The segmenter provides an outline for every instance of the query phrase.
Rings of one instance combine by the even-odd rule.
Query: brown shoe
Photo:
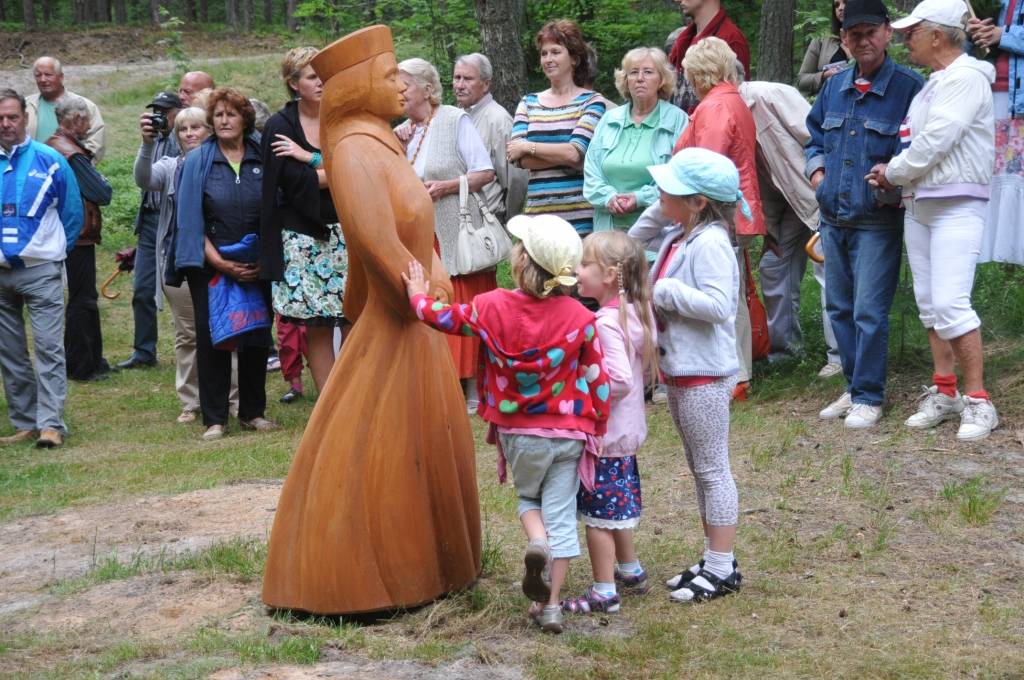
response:
[[[40,432],[39,438],[36,443],[37,448],[52,448],[61,446],[63,443],[63,435],[58,431],[49,429],[45,429]]]
[[[36,431],[30,429],[28,430],[17,430],[14,434],[0,438],[0,445],[8,445],[26,441],[36,436]]]

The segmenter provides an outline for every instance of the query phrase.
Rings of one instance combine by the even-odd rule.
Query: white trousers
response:
[[[987,215],[987,200],[973,198],[950,198],[907,201],[904,236],[913,278],[913,286],[920,318],[925,328],[933,329],[942,340],[954,339],[980,327],[981,321],[971,306],[971,293]]]

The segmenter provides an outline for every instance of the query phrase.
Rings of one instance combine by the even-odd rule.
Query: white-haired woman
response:
[[[168,251],[173,255],[170,247],[175,226],[175,194],[179,169],[188,153],[202,143],[212,133],[203,108],[191,107],[179,111],[174,120],[174,131],[182,153],[177,156],[167,156],[154,160],[153,155],[157,131],[152,128],[149,112],[140,116],[140,131],[143,139],[134,164],[134,180],[143,191],[158,191],[161,197],[156,242],[157,279],[161,284],[162,298],[158,297],[158,303],[165,298],[172,309],[175,331],[176,392],[183,408],[176,422],[187,423],[195,420],[200,409],[198,378],[196,359],[196,337],[194,311],[188,285],[183,279],[166,281]],[[231,398],[232,408],[237,408],[237,388],[233,388]]]
[[[466,176],[469,191],[468,206],[473,221],[479,221],[481,213],[477,198],[481,189],[496,177],[488,151],[467,113],[455,107],[441,104],[442,88],[437,70],[422,58],[403,60],[399,65],[399,74],[406,87],[403,95],[405,112],[408,119],[405,124],[407,157],[418,177],[423,180],[434,204],[436,244],[444,267],[451,275],[455,303],[469,303],[473,297],[498,287],[494,268],[478,272],[461,272],[456,265],[456,247],[459,230],[459,202],[460,176]],[[475,413],[480,402],[475,378],[480,339],[448,335],[448,342],[458,376],[463,383],[468,411]]]
[[[932,70],[928,82],[912,101],[901,131],[902,151],[887,163],[874,166],[868,176],[870,183],[888,190],[901,186],[906,208],[904,235],[920,319],[927,330],[934,366],[933,385],[928,389],[918,411],[905,422],[909,428],[929,429],[948,419],[960,419],[958,439],[971,441],[984,438],[999,424],[996,411],[983,384],[983,359],[979,317],[971,305],[971,293],[987,215],[994,151],[994,122],[991,86],[997,76],[994,66],[964,54],[966,5],[962,0],[948,0],[937,7],[935,1],[920,3],[909,16],[893,23],[893,28],[903,33],[911,61]],[[956,363],[963,373],[964,396],[957,390]]]
[[[608,111],[600,120],[589,146],[584,163],[584,197],[594,208],[594,231],[630,228],[642,211],[659,199],[658,190],[646,167],[667,163],[671,157],[674,143],[689,121],[687,114],[667,101],[674,90],[676,77],[663,51],[657,48],[641,47],[626,52],[620,69],[615,70],[616,88],[626,101],[625,105]]]

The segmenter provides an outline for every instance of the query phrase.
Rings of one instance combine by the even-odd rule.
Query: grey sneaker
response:
[[[849,392],[844,392],[840,398],[831,403],[819,412],[819,418],[824,419],[833,419],[842,418],[848,415],[853,407],[852,399]]]
[[[934,427],[945,421],[956,417],[964,410],[963,400],[958,392],[953,398],[938,391],[938,387],[934,386],[924,388],[924,397],[916,413],[909,417],[905,422],[905,426],[916,429],[926,429]]]
[[[561,605],[545,605],[538,622],[542,629],[546,632],[560,634],[563,629],[564,618]]]
[[[961,415],[961,424],[956,437],[962,441],[975,441],[983,439],[989,435],[991,431],[998,426],[998,417],[994,406],[990,400],[974,398],[969,396],[965,396],[963,409]]]
[[[528,545],[524,557],[525,571],[522,583],[523,593],[532,601],[536,602],[547,603],[551,596],[549,570],[551,557],[549,548],[546,542],[536,538]]]
[[[836,362],[828,362],[820,369],[817,375],[821,378],[829,378],[839,374],[842,372],[842,367],[840,363]]]
[[[662,404],[668,401],[666,385],[660,383],[655,386],[653,391],[651,401],[655,404]]]

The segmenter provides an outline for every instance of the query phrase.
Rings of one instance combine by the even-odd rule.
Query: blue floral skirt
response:
[[[636,456],[598,458],[595,468],[595,488],[593,492],[589,492],[581,486],[577,498],[578,515],[586,526],[608,529],[628,529],[637,526],[642,510],[642,501],[640,479]]]
[[[340,224],[327,225],[332,233],[326,242],[286,229],[282,229],[284,264],[284,280],[273,282],[273,303],[274,311],[290,322],[302,325],[319,325],[338,326],[344,321],[342,301],[347,277],[348,259]]]

